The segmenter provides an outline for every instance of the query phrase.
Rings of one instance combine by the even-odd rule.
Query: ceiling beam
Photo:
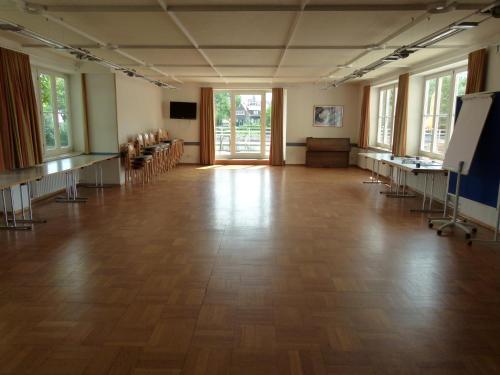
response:
[[[253,5],[193,4],[179,5],[167,5],[165,9],[154,5],[46,5],[42,3],[32,2],[26,4],[34,9],[41,9],[52,12],[160,12],[164,11],[180,13],[199,12],[210,12],[214,13],[225,12],[297,12],[301,11],[308,12],[366,12],[409,11],[427,11],[429,8],[429,4],[421,3],[365,4],[361,3],[355,4],[310,4],[303,8],[301,5],[265,5],[267,4]],[[489,4],[465,3],[455,3],[454,8],[458,10],[471,10],[483,7]]]
[[[212,61],[209,57],[200,46],[185,26],[175,14],[171,10],[170,12],[167,5],[164,0],[157,0],[163,12],[165,12],[175,24],[178,28],[190,42],[192,45],[205,60],[219,76],[224,82],[224,77],[216,67]]]
[[[279,61],[274,73],[274,77],[278,74],[281,66],[283,62],[286,55],[287,50],[291,44],[297,29],[298,25],[303,14],[304,7],[306,7],[310,0],[302,0],[300,6],[300,10],[296,14],[289,29],[285,46],[280,55]]]
[[[403,47],[400,45],[388,45],[378,48],[371,45],[289,45],[288,47],[284,45],[199,45],[198,48],[205,50],[281,50],[285,49],[294,50],[376,50],[390,49],[391,50]],[[115,46],[116,47],[122,50],[127,49],[142,49],[146,50],[153,49],[178,50],[198,50],[194,45],[152,45],[120,44]],[[466,47],[468,45],[434,45],[427,48],[440,49],[458,49]],[[102,48],[102,46],[98,44],[76,44],[72,47],[77,48],[95,49]],[[44,44],[26,43],[21,46],[28,48],[49,48]]]
[[[76,34],[81,36],[97,44],[101,48],[106,48],[110,44],[72,25],[67,22],[61,17],[55,16],[44,10],[38,14],[44,17],[48,20],[53,22]],[[175,77],[169,74],[156,68],[152,65],[128,53],[123,51],[118,48],[113,48],[114,52],[123,56],[130,60],[138,63],[143,66],[147,67],[152,70],[162,75],[179,83],[184,83]],[[29,11],[29,5],[20,0],[16,2],[26,11]]]

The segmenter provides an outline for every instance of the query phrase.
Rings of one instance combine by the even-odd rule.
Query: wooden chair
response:
[[[150,143],[149,138],[149,134],[138,134],[136,137],[136,150],[138,151],[138,155],[150,155],[152,159],[150,163],[147,166],[148,172],[148,176],[151,177],[156,174],[157,160],[158,156],[155,149],[151,149],[149,143]]]
[[[138,155],[136,148],[137,146],[130,142],[123,146],[122,147],[122,156],[124,157],[125,173],[125,179],[126,183],[134,183],[139,181],[143,184],[147,181],[149,181],[151,177],[149,172],[150,170],[149,166],[150,166],[153,158],[149,155]]]

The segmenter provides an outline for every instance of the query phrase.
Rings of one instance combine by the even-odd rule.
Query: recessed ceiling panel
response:
[[[275,71],[275,68],[265,68],[259,67],[243,68],[239,67],[237,68],[233,67],[229,68],[223,67],[225,68],[218,68],[218,69],[224,77],[250,77],[255,76],[259,77],[266,76],[272,77]]]
[[[152,64],[180,65],[182,64],[193,65],[197,65],[206,63],[205,59],[200,54],[197,50],[193,49],[124,49],[124,51]]]
[[[288,31],[292,21],[295,16],[295,12],[211,12],[207,13],[203,12],[194,12],[192,13],[176,13],[177,16],[189,31],[196,41],[201,45],[283,45],[286,41]]]
[[[224,83],[224,80],[217,76],[213,76],[195,77],[188,77],[180,76],[182,77],[177,77],[185,83]]]
[[[181,76],[208,76],[213,75],[217,76],[217,73],[210,67],[158,67],[158,69],[170,75]]]
[[[278,72],[277,77],[297,77],[295,76],[304,77],[319,77],[323,69],[316,67],[281,67]]]
[[[189,41],[171,20],[169,16],[163,12],[142,12],[138,13],[126,12],[87,12],[83,13],[77,12],[70,12],[66,13],[57,13],[65,22],[109,43],[116,44],[136,44],[153,45],[157,44],[180,45],[190,45]]]
[[[326,66],[324,65],[334,66],[340,64],[344,64],[362,51],[363,50],[304,50],[288,49],[282,64],[288,66],[297,65]]]
[[[422,12],[306,12],[302,16],[293,40],[293,45],[366,45],[375,44],[379,42],[389,35],[410,22],[412,18],[418,16]]]
[[[222,50],[218,50],[206,49],[205,52],[215,65],[272,65],[277,64],[280,56],[281,50],[269,50],[265,49],[257,50],[236,50],[232,49]]]

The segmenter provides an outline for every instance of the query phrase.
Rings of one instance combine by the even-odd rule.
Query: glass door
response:
[[[219,159],[264,159],[268,157],[270,145],[271,92],[263,91],[216,91],[214,96],[215,106],[215,117],[216,135],[215,139],[216,157]]]

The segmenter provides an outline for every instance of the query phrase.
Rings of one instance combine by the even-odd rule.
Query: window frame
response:
[[[73,151],[73,139],[72,118],[70,96],[70,79],[69,75],[65,73],[43,68],[36,68],[36,78],[38,106],[38,111],[40,122],[40,129],[39,129],[42,141],[44,159],[45,159],[70,153]],[[46,146],[44,128],[44,116],[43,105],[41,99],[42,96],[40,84],[40,75],[43,74],[49,76],[51,83],[51,89],[52,113],[54,124],[54,129],[55,147],[50,149]],[[60,129],[57,117],[58,112],[57,101],[56,78],[62,78],[65,82],[65,94],[67,122],[68,132],[68,146],[60,146]]]
[[[217,92],[225,92],[229,93],[231,103],[230,106],[230,149],[229,154],[219,154],[216,146],[216,159],[220,160],[241,159],[254,159],[265,160],[269,158],[270,154],[270,148],[267,148],[266,135],[267,125],[266,121],[267,99],[267,95],[272,93],[272,89],[214,89],[214,97],[213,101],[214,105],[214,119],[215,119],[217,111],[216,99],[215,97]],[[240,95],[252,95],[261,97],[261,108],[260,125],[261,129],[260,140],[260,152],[251,153],[237,152],[236,147],[236,117],[237,113],[236,102],[236,96]],[[214,132],[217,133],[217,123],[214,121]],[[272,99],[269,104],[272,109]]]
[[[377,124],[375,138],[375,145],[379,148],[386,150],[391,150],[392,148],[394,131],[394,120],[396,108],[397,96],[398,90],[398,86],[397,82],[391,84],[385,85],[378,88],[377,99],[377,114],[376,118]],[[391,139],[389,144],[379,142],[379,132],[381,123],[380,122],[380,118],[383,117],[384,119],[389,116],[381,116],[381,108],[380,104],[382,92],[385,91],[387,92],[389,89],[393,89],[394,91],[393,112],[391,117],[390,115],[391,121]],[[385,133],[383,138],[385,139]],[[385,113],[386,108],[384,108]]]
[[[448,146],[454,126],[456,106],[456,99],[459,95],[455,96],[456,86],[456,76],[461,73],[466,72],[468,68],[466,64],[455,68],[441,71],[425,76],[423,80],[422,109],[420,119],[419,155],[425,156],[436,159],[444,160],[444,153],[442,154],[434,152],[434,146],[436,126],[436,119],[440,117],[434,112],[432,115],[433,118],[432,141],[430,145],[430,151],[423,150],[424,128],[424,121],[426,105],[426,98],[427,94],[426,89],[427,82],[431,80],[436,80],[436,94],[434,100],[434,107],[436,112],[437,106],[437,102],[439,98],[438,91],[439,78],[449,75],[451,76],[450,86],[452,89],[452,93],[450,96],[451,103],[449,103],[450,112],[448,113],[446,147]]]

